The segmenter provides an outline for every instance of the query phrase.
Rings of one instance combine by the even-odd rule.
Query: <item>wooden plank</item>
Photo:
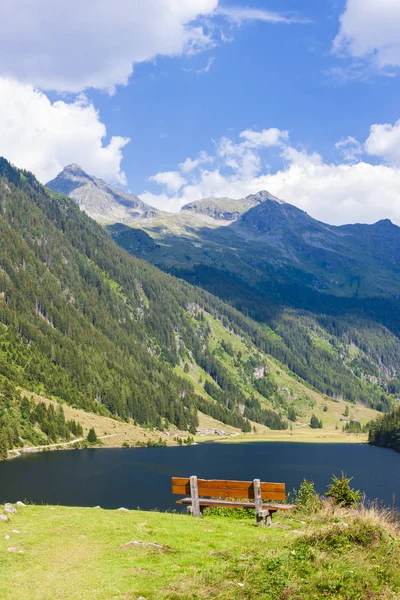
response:
[[[199,502],[200,506],[216,506],[236,508],[255,508],[255,502],[226,501],[222,500],[212,499],[199,498]],[[291,510],[295,508],[295,505],[281,504],[275,504],[263,503],[262,508],[264,510],[268,510],[272,512],[279,510]],[[176,501],[177,504],[191,505],[191,497],[186,497],[188,498],[183,498]]]
[[[190,487],[191,493],[192,515],[196,518],[200,518],[201,516],[199,501],[198,483],[197,476],[191,476],[190,479]]]
[[[254,499],[254,490],[253,485],[247,489],[217,488],[208,487],[204,488],[200,483],[199,486],[199,494],[202,496],[223,497],[227,498]],[[261,492],[262,497],[267,500],[285,500],[286,498],[285,493],[272,491],[274,492]]]
[[[185,486],[174,486],[173,484],[172,489],[172,493],[178,495],[183,495],[190,494],[190,485],[183,487]]]
[[[213,488],[232,489],[238,490],[239,489],[247,489],[253,486],[253,481],[220,480],[208,480],[198,479],[198,483],[199,487],[205,488],[209,487]],[[285,492],[285,483],[265,482],[261,482],[261,488],[262,492]],[[172,486],[186,486],[190,484],[189,478],[184,478],[172,477]]]

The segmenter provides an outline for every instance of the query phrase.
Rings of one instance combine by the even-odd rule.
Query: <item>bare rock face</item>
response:
[[[54,179],[47,183],[47,187],[61,194],[67,195],[76,202],[81,209],[98,222],[104,225],[108,224],[121,223],[128,225],[140,220],[154,217],[159,213],[156,209],[144,203],[137,197],[112,186],[100,179],[89,175],[77,164],[72,164],[65,167],[61,173]]]

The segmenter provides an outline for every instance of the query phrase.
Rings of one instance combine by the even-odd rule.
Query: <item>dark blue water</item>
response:
[[[354,476],[352,485],[361,490],[371,499],[377,499],[391,506],[393,494],[397,500],[396,505],[400,507],[400,454],[393,451],[359,444],[319,444],[272,442],[267,443],[230,444],[205,444],[189,447],[117,449],[95,449],[39,453],[0,463],[0,501],[13,502],[24,499],[36,503],[88,506],[100,505],[105,508],[116,508],[120,507],[164,510],[176,508],[175,498],[171,493],[171,477],[196,475],[202,478],[213,478],[247,480],[259,478],[263,481],[285,482],[287,491],[299,486],[304,477],[314,481],[318,492],[324,493],[333,473],[340,476],[342,469],[349,476]]]

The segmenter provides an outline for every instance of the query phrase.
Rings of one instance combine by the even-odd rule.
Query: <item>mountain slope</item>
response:
[[[20,171],[0,159],[0,195],[2,203],[0,222],[0,378],[34,392],[60,398],[71,404],[95,412],[134,419],[139,424],[161,427],[167,422],[193,432],[197,424],[197,410],[246,431],[250,429],[249,419],[276,428],[287,427],[289,400],[283,402],[277,384],[265,368],[268,347],[277,354],[290,351],[269,332],[262,329],[213,297],[130,256],[118,247],[101,227],[80,211],[74,202],[43,188],[30,173]],[[217,323],[221,323],[246,342],[246,354],[235,358],[242,371],[241,377],[224,366],[224,357],[216,355],[212,333]],[[22,409],[16,400],[11,423],[7,415],[11,414],[0,393],[0,429],[5,430],[9,445],[15,442],[9,431],[18,431],[17,442],[23,435],[23,421],[19,416]],[[188,361],[202,370],[204,379],[201,383],[188,377],[183,365]],[[377,404],[379,391],[364,385],[369,404]],[[255,366],[265,370],[260,380],[253,373]]]
[[[154,208],[149,206],[132,194],[128,194],[111,186],[100,179],[90,176],[82,170],[79,165],[72,164],[65,167],[61,173],[54,179],[47,183],[47,187],[61,194],[67,195],[73,199],[83,211],[102,224],[121,222],[129,225],[137,220],[150,218],[156,216],[159,212]]]
[[[294,410],[306,419],[316,393],[321,406],[324,394],[383,409],[391,405],[388,382],[398,368],[400,356],[397,339],[384,329],[368,323],[353,334],[349,323],[344,332],[359,344],[354,348],[337,334],[338,323],[322,322],[283,308],[275,309],[274,331],[263,323],[258,323],[205,291],[164,273],[120,249],[103,229],[78,208],[74,202],[41,186],[30,173],[20,171],[0,159],[0,195],[2,206],[0,217],[0,376],[25,389],[56,398],[93,412],[133,419],[140,424],[161,428],[168,423],[194,432],[198,410],[229,425],[249,432],[252,422],[278,429],[286,428]],[[0,398],[0,429],[5,411]]]

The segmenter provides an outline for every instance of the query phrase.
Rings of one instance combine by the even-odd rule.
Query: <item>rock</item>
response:
[[[17,530],[12,530],[12,532],[10,533],[18,535],[21,534],[21,531]]]
[[[18,513],[17,509],[10,504],[8,503],[7,502],[4,506],[5,511],[14,514],[18,514]]]
[[[300,535],[303,535],[304,533],[304,531],[300,530],[292,530],[292,534],[293,533]]]
[[[129,512],[129,509],[128,509],[124,507],[121,507],[116,510],[123,511]]]
[[[98,505],[92,508],[100,509],[101,508],[100,505]]]
[[[169,551],[172,549],[168,546],[164,546],[164,545],[152,542],[143,542],[135,540],[134,540],[121,545],[119,548],[120,550],[124,550],[128,549],[132,547],[144,547],[157,549],[158,550]]]
[[[4,522],[8,521],[8,517],[6,515],[2,515],[1,513],[0,517],[0,521],[4,521]]]
[[[16,505],[19,507],[24,507],[27,505],[21,501],[17,501]]]
[[[10,552],[19,553],[23,553],[23,550],[17,547],[9,547],[7,550]]]
[[[7,540],[11,539],[11,536],[7,535],[5,535],[5,539]]]

